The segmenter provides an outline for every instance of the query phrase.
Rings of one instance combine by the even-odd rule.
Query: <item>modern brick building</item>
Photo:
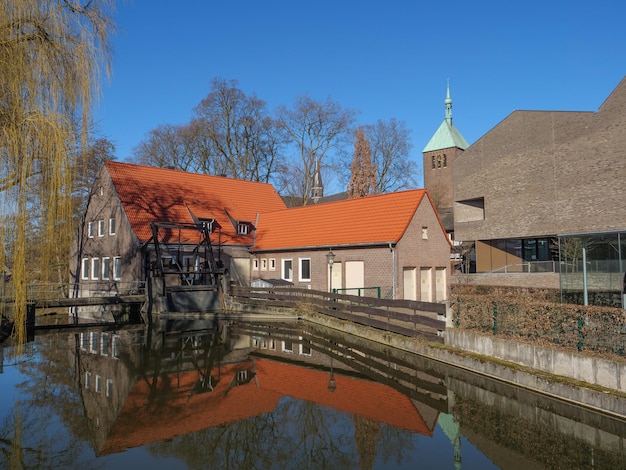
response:
[[[625,264],[626,202],[626,79],[623,79],[596,112],[566,111],[514,111],[455,159],[453,180],[454,192],[454,231],[456,240],[476,241],[476,272],[507,273],[545,271],[556,277],[564,294],[582,292],[582,303],[615,304],[620,292]]]

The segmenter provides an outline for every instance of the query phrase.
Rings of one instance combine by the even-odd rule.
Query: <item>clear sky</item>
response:
[[[470,145],[515,110],[595,111],[626,74],[626,3],[622,0],[427,1],[417,0],[319,0],[312,2],[293,0],[191,0],[176,2],[169,0],[129,0],[117,6],[112,78],[103,85],[103,93],[95,117],[100,135],[116,143],[118,160],[127,160],[133,148],[160,124],[181,124],[190,121],[193,108],[208,94],[212,78],[236,79],[244,93],[266,100],[270,111],[283,104],[291,108],[297,96],[305,94],[323,102],[327,97],[347,108],[359,110],[358,124],[368,124],[393,118],[405,122],[413,140],[412,156],[418,164],[418,185],[423,185],[421,152],[444,118],[444,100],[448,79],[453,101],[453,123]]]

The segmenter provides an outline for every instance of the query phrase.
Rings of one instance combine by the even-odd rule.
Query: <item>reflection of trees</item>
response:
[[[73,374],[67,360],[67,337],[49,336],[46,341],[39,341],[36,346],[40,359],[30,361],[25,354],[17,358],[25,361],[18,364],[19,371],[27,377],[17,388],[20,392],[20,400],[16,405],[13,416],[7,416],[0,425],[0,468],[90,468],[86,462],[81,462],[82,446],[77,444],[77,440],[81,442],[88,431],[83,417],[84,409],[73,386]],[[63,432],[63,426],[58,424],[59,420],[63,422],[69,432]],[[43,425],[49,432],[42,432]]]
[[[354,415],[352,419],[354,427],[354,438],[359,456],[359,467],[363,470],[367,470],[372,468],[376,457],[377,445],[380,439],[381,427],[379,423],[370,419]]]

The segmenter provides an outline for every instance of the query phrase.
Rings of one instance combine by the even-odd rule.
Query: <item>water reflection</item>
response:
[[[149,328],[138,326],[115,330],[94,328],[76,333],[41,336],[29,355],[6,363],[0,378],[2,390],[15,390],[0,412],[4,420],[0,434],[0,467],[7,468],[18,449],[26,468],[40,468],[43,454],[47,466],[74,468],[132,468],[140,455],[144,463],[165,468],[505,468],[624,468],[626,421],[568,405],[449,366],[333,330],[302,323],[259,323],[188,320],[165,320]]]

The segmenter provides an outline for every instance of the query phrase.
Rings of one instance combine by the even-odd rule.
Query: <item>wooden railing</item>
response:
[[[425,335],[431,339],[442,340],[441,332],[445,330],[446,324],[446,304],[404,300],[381,299],[295,288],[259,288],[232,286],[230,292],[232,299],[243,304],[261,307],[287,307],[297,309],[305,313],[312,312],[412,337]]]

